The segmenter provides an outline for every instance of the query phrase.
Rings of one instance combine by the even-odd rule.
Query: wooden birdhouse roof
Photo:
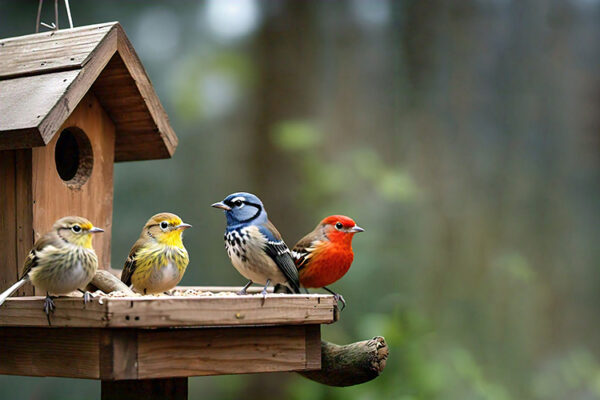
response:
[[[166,114],[139,59],[120,24],[115,22],[47,32],[0,40],[0,150],[27,148],[47,145],[86,93],[91,90],[114,123],[116,128],[115,161],[124,161],[169,158],[177,147],[177,138],[170,125]]]

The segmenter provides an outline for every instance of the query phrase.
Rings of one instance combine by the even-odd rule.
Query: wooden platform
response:
[[[304,371],[320,369],[320,324],[334,322],[336,313],[335,301],[331,295],[291,295],[269,294],[264,302],[260,295],[222,295],[191,297],[133,297],[123,298],[97,297],[85,306],[81,298],[55,298],[56,310],[52,316],[50,327],[42,309],[43,297],[25,297],[9,298],[0,309],[0,374],[70,377],[109,380],[151,379],[223,374],[288,371]]]

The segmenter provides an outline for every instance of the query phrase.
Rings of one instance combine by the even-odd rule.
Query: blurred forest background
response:
[[[173,211],[195,226],[186,233],[185,243],[192,257],[183,285],[242,285],[245,281],[230,265],[223,248],[224,216],[209,205],[233,191],[246,190],[258,194],[290,246],[329,213],[346,213],[367,230],[354,238],[355,261],[348,275],[332,287],[345,295],[348,305],[339,322],[321,329],[324,339],[342,344],[383,334],[392,350],[384,375],[369,384],[343,389],[328,388],[291,374],[190,378],[190,398],[240,399],[600,399],[600,212],[600,0],[444,0],[262,1],[256,0],[162,1],[98,1],[70,0],[75,26],[120,20],[144,64],[181,142],[172,160],[116,164],[112,264],[119,269],[147,217],[159,211]],[[0,399],[98,399],[100,386],[96,381],[0,376]],[[0,38],[34,33],[37,0],[0,0]],[[53,22],[52,0],[46,0],[42,21]],[[61,28],[68,24],[61,4]]]

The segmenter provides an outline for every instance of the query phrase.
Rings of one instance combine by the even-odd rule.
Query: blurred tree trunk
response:
[[[252,186],[265,203],[271,219],[281,229],[297,225],[297,215],[291,211],[300,183],[300,178],[288,153],[277,147],[272,140],[273,131],[281,123],[287,121],[307,121],[313,117],[315,110],[315,80],[317,75],[316,44],[315,24],[317,20],[317,2],[297,1],[262,2],[264,20],[260,31],[257,36],[254,52],[254,59],[258,75],[256,117],[253,129],[253,136],[249,142],[254,148],[249,150],[253,179]],[[291,247],[295,238],[290,237],[286,239]]]

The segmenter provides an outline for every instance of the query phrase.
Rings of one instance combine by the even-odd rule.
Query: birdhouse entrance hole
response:
[[[55,161],[57,171],[60,177],[70,189],[79,189],[84,185],[92,173],[93,161],[93,153],[91,144],[86,134],[81,129],[74,127],[69,127],[61,132],[55,147]]]

